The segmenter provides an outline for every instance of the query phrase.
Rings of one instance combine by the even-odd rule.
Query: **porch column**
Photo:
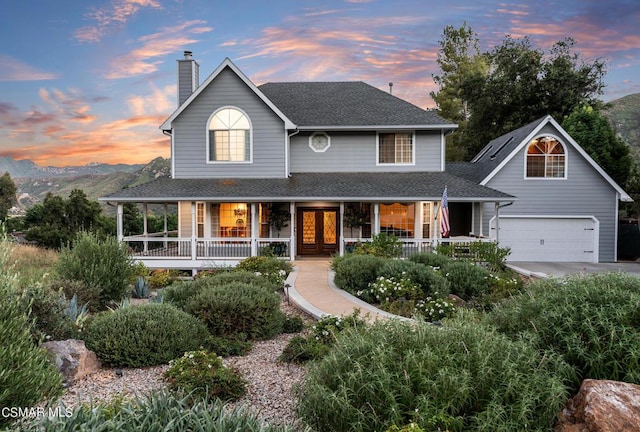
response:
[[[122,242],[124,237],[123,232],[123,203],[119,202],[117,205],[117,238],[119,242]]]
[[[289,246],[290,254],[290,260],[293,261],[295,260],[296,235],[296,228],[295,224],[295,202],[291,201],[290,204],[290,224],[291,228],[290,233],[290,248]]]
[[[484,208],[484,204],[480,202],[479,207],[479,236],[482,237],[483,237],[483,218],[484,216],[483,212]]]
[[[373,206],[374,218],[372,230],[372,234],[377,236],[380,232],[380,220],[379,207],[379,203],[374,203]]]
[[[435,202],[434,203],[434,210],[433,231],[433,247],[435,248],[438,244],[438,226],[439,203]]]
[[[143,203],[143,235],[145,239],[144,242],[144,253],[148,252],[148,239],[147,241],[148,233],[148,218],[147,220],[148,212],[148,205],[145,201],[145,203]]]
[[[257,207],[256,203],[250,203],[251,219],[251,234],[250,232],[251,240],[251,256],[258,256],[258,248],[259,226],[260,222],[257,217],[258,213],[256,207]]]
[[[168,242],[167,244],[166,238],[168,237],[168,206],[165,202],[163,206],[164,210],[164,217],[163,234],[164,238],[165,237],[164,246],[165,250],[168,246]]]
[[[499,244],[499,225],[500,211],[500,207],[499,202],[495,202],[495,209],[496,221],[495,226],[496,232],[496,236],[495,238],[496,244]]]
[[[197,233],[197,219],[196,202],[191,202],[191,259],[196,259]]]
[[[339,212],[340,212],[339,224],[340,228],[339,233],[339,256],[343,256],[344,254],[344,203],[342,200],[340,203],[340,208]]]

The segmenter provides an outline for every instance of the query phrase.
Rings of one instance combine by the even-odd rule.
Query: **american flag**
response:
[[[440,227],[441,237],[445,238],[449,237],[450,229],[449,217],[448,196],[447,187],[446,185],[442,197],[440,209]]]

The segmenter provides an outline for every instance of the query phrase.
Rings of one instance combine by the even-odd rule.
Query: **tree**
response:
[[[461,27],[457,29],[452,26],[445,27],[440,45],[437,61],[442,74],[433,76],[433,80],[439,87],[439,91],[429,93],[436,104],[441,116],[459,125],[458,129],[447,137],[447,157],[451,160],[463,160],[466,156],[467,124],[470,117],[468,101],[463,93],[463,84],[467,81],[486,77],[488,67],[484,56],[480,53],[478,36],[466,22]]]
[[[17,190],[16,186],[8,172],[5,172],[0,178],[0,221],[5,221],[8,216],[8,212],[17,202],[16,192]]]
[[[82,190],[78,189],[74,189],[70,193],[69,197],[65,203],[66,219],[69,228],[72,232],[83,231],[81,230],[87,231],[93,228],[97,221],[98,217],[101,212],[101,209],[97,201],[90,201]]]
[[[622,187],[625,187],[630,176],[633,164],[629,147],[621,138],[617,137],[609,121],[601,114],[590,106],[585,104],[578,107],[564,119],[562,126],[571,136],[603,169],[617,183]]]

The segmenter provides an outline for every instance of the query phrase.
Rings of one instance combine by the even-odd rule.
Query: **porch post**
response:
[[[163,206],[164,210],[164,217],[163,234],[164,238],[165,237],[164,246],[165,250],[168,246],[168,242],[167,244],[166,238],[168,237],[168,206],[165,202]]]
[[[197,229],[196,206],[196,202],[192,201],[191,204],[191,259],[196,259],[196,251],[197,241],[196,243],[197,235]]]
[[[343,256],[344,254],[344,203],[342,200],[340,203],[340,211],[339,209],[340,215],[339,224],[340,228],[339,233],[339,256]]]
[[[479,236],[482,237],[483,237],[483,220],[484,214],[483,216],[484,210],[484,205],[485,204],[481,203],[479,205]]]
[[[148,252],[148,221],[147,217],[148,213],[148,205],[145,201],[145,203],[143,203],[143,235],[145,239],[144,242],[144,253]]]
[[[123,204],[124,203],[118,202],[117,207],[117,238],[119,242],[122,242],[124,237],[123,232]]]
[[[438,244],[438,224],[439,204],[436,202],[434,202],[434,213],[433,234],[433,247],[435,248]]]
[[[291,201],[290,204],[290,228],[291,226],[290,235],[290,260],[293,261],[295,260],[296,235],[295,216],[295,202]]]
[[[372,231],[372,234],[376,235],[380,233],[380,220],[379,207],[379,203],[374,203],[373,205],[374,217],[374,223]]]
[[[495,206],[496,224],[495,223],[496,230],[496,244],[499,244],[499,223],[500,211],[500,207],[499,202],[495,202]]]
[[[251,215],[251,256],[258,256],[258,235],[259,237],[258,231],[260,222],[257,218],[256,203],[250,203]]]

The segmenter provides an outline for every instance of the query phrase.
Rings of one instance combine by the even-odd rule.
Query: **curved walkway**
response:
[[[381,318],[400,318],[378,309],[338,288],[333,284],[333,273],[330,268],[330,260],[326,260],[299,260],[294,262],[294,269],[289,275],[285,283],[285,290],[290,302],[300,309],[317,319],[327,315],[340,316],[352,314],[357,309],[361,310],[361,315],[367,317],[371,321]]]

